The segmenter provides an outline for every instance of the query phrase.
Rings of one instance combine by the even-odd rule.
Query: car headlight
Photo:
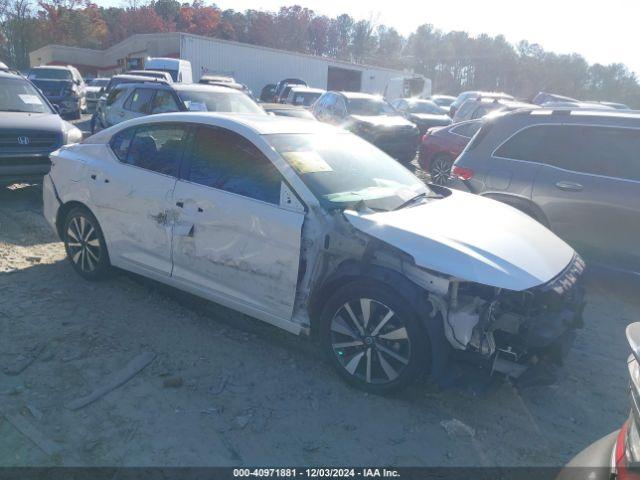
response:
[[[81,130],[74,126],[70,126],[65,133],[65,144],[79,143],[83,139],[83,135]]]

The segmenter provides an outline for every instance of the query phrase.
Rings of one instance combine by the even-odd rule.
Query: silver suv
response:
[[[640,271],[640,114],[612,111],[562,110],[540,109],[514,112],[488,119],[455,162],[452,171],[452,186],[505,202],[525,212],[550,228],[579,251],[602,263],[627,270]]]

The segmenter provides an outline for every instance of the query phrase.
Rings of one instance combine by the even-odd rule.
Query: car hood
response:
[[[440,122],[443,124],[447,124],[451,123],[451,118],[444,114],[440,115],[434,114],[410,114],[411,120],[421,122]]]
[[[459,279],[511,290],[521,291],[546,283],[562,272],[570,262],[575,254],[572,248],[545,227],[520,211],[499,202],[463,192],[453,191],[448,197],[389,212],[361,213],[349,210],[344,212],[346,219],[357,229],[405,252],[413,257],[417,266],[439,272]]]
[[[412,126],[413,124],[403,117],[396,115],[389,116],[385,115],[373,116],[356,115],[352,115],[349,117],[357,122],[364,123],[368,124],[372,126],[386,127],[405,126]]]
[[[73,127],[59,117],[57,114],[47,113],[3,112],[0,116],[0,130],[6,129],[21,130],[34,130],[46,132],[61,132]]]

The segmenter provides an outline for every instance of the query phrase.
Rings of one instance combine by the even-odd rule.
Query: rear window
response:
[[[494,156],[541,163],[576,172],[635,180],[640,180],[640,130],[627,128],[572,125],[539,125],[527,128],[519,132],[495,151]]]
[[[73,78],[71,71],[63,69],[42,68],[38,68],[30,71],[28,75],[28,79],[38,79],[61,80],[72,80]]]

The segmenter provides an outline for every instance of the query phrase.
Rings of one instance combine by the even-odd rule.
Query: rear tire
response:
[[[62,231],[62,236],[68,258],[76,272],[87,280],[93,281],[102,279],[107,277],[111,270],[108,252],[102,231],[96,219],[90,211],[82,207],[72,208],[65,218]]]
[[[323,349],[329,360],[340,376],[353,386],[365,391],[378,394],[390,393],[406,387],[428,368],[430,343],[426,332],[412,308],[397,294],[387,286],[369,281],[356,281],[341,288],[329,297],[321,313],[321,339]]]
[[[429,168],[429,172],[431,179],[431,183],[444,186],[448,184],[450,180],[451,170],[453,163],[453,159],[446,155],[438,155],[432,159]]]

